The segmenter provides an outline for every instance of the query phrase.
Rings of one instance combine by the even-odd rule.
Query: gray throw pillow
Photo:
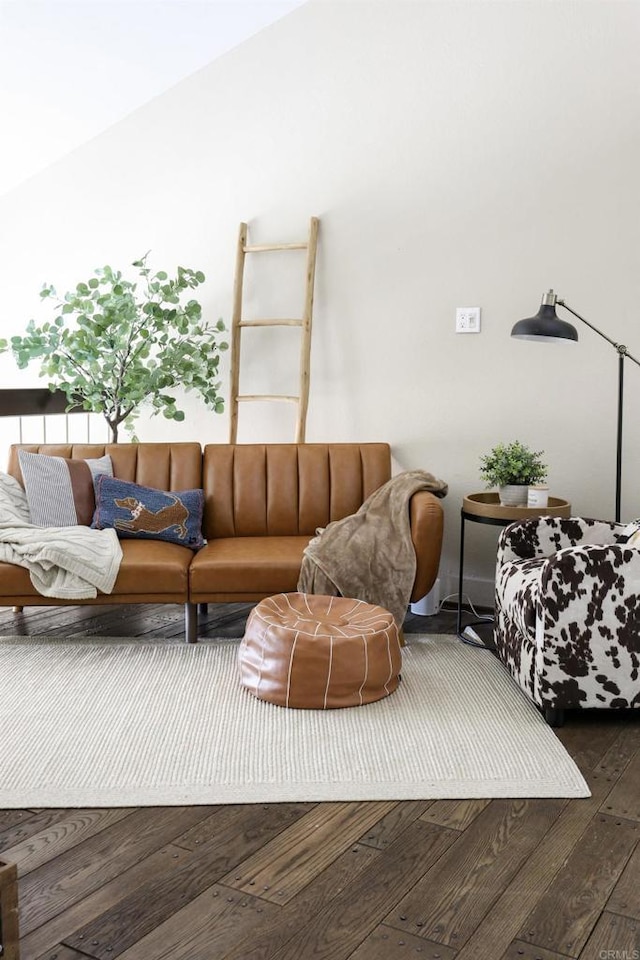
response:
[[[113,476],[111,456],[106,455],[98,459],[76,460],[19,450],[18,455],[32,523],[44,527],[59,527],[91,524],[95,506],[95,494],[94,481],[101,475]]]

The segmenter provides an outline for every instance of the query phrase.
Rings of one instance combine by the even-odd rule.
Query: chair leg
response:
[[[564,710],[556,708],[545,707],[543,711],[545,720],[550,727],[562,727],[564,724]]]
[[[196,643],[198,638],[197,634],[198,618],[197,605],[193,603],[185,603],[185,639],[187,643]]]
[[[201,615],[207,615],[208,611],[208,604],[206,603],[200,603],[196,606],[198,606],[198,613]]]

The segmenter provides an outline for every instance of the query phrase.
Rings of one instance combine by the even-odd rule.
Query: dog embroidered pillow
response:
[[[96,488],[96,507],[91,526],[98,529],[114,528],[119,538],[155,539],[175,543],[197,550],[205,544],[202,534],[202,522],[204,502],[203,489],[167,492],[111,477],[104,476],[99,478]]]

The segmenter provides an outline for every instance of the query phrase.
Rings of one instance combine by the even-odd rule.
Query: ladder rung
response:
[[[297,403],[300,399],[299,396],[275,395],[241,395],[236,397],[236,401],[280,401],[293,402]]]
[[[256,319],[252,320],[243,320],[239,322],[239,327],[281,326],[302,326],[304,322],[302,319]]]
[[[242,248],[245,253],[250,252],[279,251],[284,250],[300,250],[307,249],[309,243],[305,242],[297,242],[295,243],[273,244],[262,244],[246,245]]]

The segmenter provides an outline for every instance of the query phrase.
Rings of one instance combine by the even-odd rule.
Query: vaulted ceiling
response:
[[[7,192],[158,95],[306,1],[302,0],[81,0],[0,0],[0,111],[3,148],[0,152],[0,195]]]

